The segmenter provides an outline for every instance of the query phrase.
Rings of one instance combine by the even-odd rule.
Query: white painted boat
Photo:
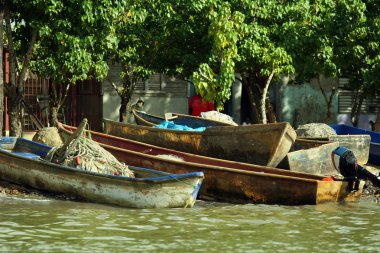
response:
[[[102,174],[65,166],[49,162],[43,159],[51,149],[51,147],[21,138],[11,137],[1,137],[0,142],[0,179],[9,182],[28,186],[36,189],[65,194],[79,198],[88,201],[134,208],[155,208],[178,207],[192,207],[195,202],[204,177],[203,172],[195,172],[183,174],[172,174],[165,172],[155,170],[129,166],[134,172],[136,178],[114,175]]]

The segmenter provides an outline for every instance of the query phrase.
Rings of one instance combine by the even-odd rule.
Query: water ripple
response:
[[[372,202],[348,205],[340,205],[332,204],[316,206],[238,205],[198,201],[193,209],[146,209],[142,210],[113,207],[94,204],[65,201],[50,201],[43,205],[38,201],[13,201],[1,201],[0,214],[0,252],[158,252],[162,251],[169,252],[332,252],[371,252],[377,252],[380,247],[380,218],[378,214],[379,205]]]

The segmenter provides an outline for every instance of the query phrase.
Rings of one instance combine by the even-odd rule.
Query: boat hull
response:
[[[127,139],[91,131],[91,138],[99,143],[121,161],[128,161],[128,163],[137,166],[148,167],[173,173],[185,173],[195,171],[204,171],[205,177],[199,195],[201,199],[221,201],[233,203],[251,203],[297,205],[308,204],[317,204],[326,202],[347,201],[359,201],[363,184],[358,192],[351,191],[350,182],[338,181],[323,181],[323,177],[315,175],[288,171],[269,167],[223,160],[191,154],[163,148]],[[74,130],[76,129],[68,126],[64,126],[66,130]],[[181,159],[172,159],[170,156]],[[69,134],[65,130],[64,134]]]
[[[359,164],[365,165],[369,161],[370,149],[370,135],[332,135],[328,137],[324,138],[308,138],[304,137],[296,139],[295,144],[290,151],[296,151],[302,149],[306,149],[313,148],[330,143],[334,142],[338,142],[340,146],[344,146],[351,150],[354,154]]]
[[[369,155],[368,162],[375,165],[380,165],[380,133],[378,132],[362,129],[345,125],[341,124],[337,124],[335,125],[331,125],[331,127],[335,130],[338,135],[369,135],[370,137]]]
[[[104,131],[109,134],[167,148],[200,155],[207,156],[229,160],[268,166],[275,167],[281,162],[288,152],[296,138],[296,134],[293,128],[287,123],[280,123],[260,125],[236,126],[211,127],[202,132],[173,130],[156,128],[116,122],[109,120],[104,120]]]
[[[88,201],[134,208],[154,208],[177,207],[192,207],[194,204],[203,179],[203,173],[195,173],[187,175],[181,175],[178,179],[177,175],[168,175],[168,173],[135,167],[131,167],[135,172],[138,177],[133,178],[95,173],[59,165],[38,159],[33,159],[15,154],[0,149],[0,179],[9,182],[29,186],[36,189],[52,192],[70,195]]]
[[[340,175],[340,171],[337,171],[336,167],[333,162],[332,152],[339,146],[339,142],[333,142],[307,149],[302,149],[288,153],[286,158],[288,167],[291,171],[303,172],[317,175],[330,176]]]

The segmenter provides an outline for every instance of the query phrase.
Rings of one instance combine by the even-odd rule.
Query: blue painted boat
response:
[[[204,118],[200,117],[182,114],[174,113],[168,113],[165,115],[169,116],[167,120],[171,120],[174,124],[187,126],[193,128],[205,127],[224,126],[236,126],[236,124],[219,121]],[[167,119],[159,116],[146,113],[142,111],[132,110],[135,120],[138,125],[147,126],[155,126],[160,124]]]
[[[9,182],[28,186],[36,189],[65,194],[89,201],[135,208],[155,208],[178,207],[193,207],[204,177],[203,172],[194,172],[182,174],[173,174],[161,171],[130,166],[128,166],[134,173],[135,177],[126,177],[122,176],[98,173],[61,165],[50,162],[43,159],[53,147],[48,146],[32,141],[26,139],[14,137],[0,137],[0,179]]]
[[[368,163],[376,165],[380,165],[380,133],[368,130],[358,128],[346,125],[340,124],[331,125],[331,127],[335,130],[338,135],[370,135],[371,139],[369,153],[369,158]]]

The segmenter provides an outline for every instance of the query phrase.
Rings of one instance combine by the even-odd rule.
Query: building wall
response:
[[[340,88],[333,98],[331,112],[332,110],[332,117],[329,122],[325,122],[326,112],[327,108],[325,100],[315,80],[313,80],[309,83],[305,83],[301,85],[290,85],[285,77],[282,81],[276,84],[276,97],[277,111],[280,121],[285,121],[291,123],[295,128],[302,124],[324,122],[330,124],[341,124],[352,125],[351,120],[351,114],[346,112],[351,111],[351,95],[347,95],[347,91]],[[370,112],[367,107],[373,102],[365,100],[362,106],[362,112],[359,117],[358,127],[364,129],[370,130],[369,120],[376,121],[376,113]],[[329,98],[331,91],[332,80],[325,79],[322,84]],[[344,103],[339,103],[339,96],[343,96]],[[338,82],[347,82],[344,78]],[[340,110],[346,113],[340,113],[339,110],[340,105],[342,107]]]
[[[295,128],[302,124],[321,122],[324,122],[326,117],[327,107],[325,100],[317,84],[314,80],[309,83],[299,84],[289,84],[287,79],[285,77],[282,81],[276,84],[277,88],[276,101],[276,110],[280,121],[290,122]],[[338,97],[336,93],[333,98],[332,107],[331,109],[332,113],[331,121],[325,123],[336,123],[338,113],[337,115]],[[331,80],[324,80],[323,84],[327,95],[329,97],[331,93]]]

